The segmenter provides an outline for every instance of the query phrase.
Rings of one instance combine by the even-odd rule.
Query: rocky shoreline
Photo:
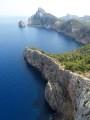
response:
[[[28,19],[27,26],[30,27],[35,27],[49,29],[53,30],[59,33],[69,37],[80,43],[85,45],[86,44],[90,44],[90,25],[87,26],[87,22],[84,20],[80,20],[82,19],[78,17],[78,19],[73,18],[66,21],[67,20],[62,19],[62,17],[60,18],[58,18],[51,14],[46,12],[41,8],[38,8],[37,12],[29,18]],[[24,22],[21,19],[18,23],[18,25],[20,28],[24,28],[26,26]]]
[[[27,26],[31,27],[42,28],[49,30],[52,30],[58,33],[63,35],[72,39],[78,43],[82,44],[80,45],[84,45],[88,44],[87,41],[83,40],[83,41],[76,38],[69,34],[62,31],[58,31],[57,29],[46,26],[38,25],[34,25],[32,24]]]
[[[20,20],[18,23],[18,26],[21,28],[25,28],[25,24],[24,21]]]
[[[90,42],[90,30],[89,25],[88,27],[83,19],[83,21],[79,18],[77,19],[73,18],[66,21],[64,19],[60,18],[58,18],[49,13],[45,12],[42,8],[39,8],[35,14],[31,16],[28,20],[28,26],[41,27],[47,29],[51,29],[59,33],[63,33],[62,34],[74,39],[76,41],[83,44],[89,44]]]
[[[38,50],[34,50],[29,48],[26,48],[24,52],[24,57],[27,63],[31,65],[40,71],[45,79],[46,79],[47,83],[45,89],[45,98],[47,102],[48,102],[50,106],[56,113],[55,120],[90,120],[90,79],[84,77],[70,71],[63,69],[63,67],[54,59],[45,54]]]

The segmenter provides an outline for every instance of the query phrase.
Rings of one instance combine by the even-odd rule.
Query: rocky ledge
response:
[[[25,59],[27,63],[31,65],[40,71],[47,82],[45,90],[45,98],[46,100],[54,111],[56,112],[56,115],[55,120],[90,120],[90,79],[83,77],[78,74],[72,72],[64,69],[63,68],[56,60],[51,58],[47,55],[43,53],[38,50],[34,50],[29,48],[26,48],[24,54]]]

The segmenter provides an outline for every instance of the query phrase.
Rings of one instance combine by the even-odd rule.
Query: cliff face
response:
[[[37,50],[28,49],[28,47],[25,51],[24,56],[27,62],[31,65],[39,70],[46,79],[47,80],[47,84],[45,90],[45,97],[47,101],[51,107],[51,108],[57,112],[57,116],[55,120],[58,120],[59,118],[63,120],[89,120],[90,118],[90,79],[82,77],[79,75],[63,69],[60,65],[59,63],[58,63],[53,59],[44,54]],[[58,115],[60,114],[61,116]]]
[[[80,22],[82,21],[72,19],[72,20],[67,21],[62,24],[58,29],[56,27],[56,30],[65,34],[66,35],[67,35],[71,37],[76,39],[75,40],[81,43],[85,44],[90,43],[90,28],[89,28],[86,26],[85,26],[84,22]]]
[[[67,35],[73,38],[77,41],[81,43],[86,44],[90,43],[90,29],[89,25],[87,26],[85,21],[78,18],[77,20],[75,19],[70,19],[66,21],[65,20],[61,18],[61,19],[56,17],[51,14],[48,13],[43,10],[44,9],[39,8],[37,12],[31,17],[29,18],[28,23],[29,26],[41,27],[49,29],[52,29],[56,31],[65,34],[63,35]]]
[[[52,109],[56,111],[56,115],[55,120],[90,120],[90,79],[82,77],[79,75],[63,69],[60,65],[56,60],[51,58],[37,50],[34,50],[27,48],[24,53],[24,55],[26,62],[39,70],[47,81],[46,87],[45,90],[45,97],[47,101],[51,107]]]
[[[28,25],[30,25],[39,27],[52,28],[54,24],[57,19],[56,17],[50,14],[45,12],[43,9],[39,8],[38,9],[38,10],[32,17],[28,19]]]

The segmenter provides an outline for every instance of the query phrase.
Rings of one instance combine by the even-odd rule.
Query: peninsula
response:
[[[69,70],[67,70],[61,65],[60,61],[58,61],[57,57],[51,56],[39,50],[35,49],[26,48],[24,54],[25,59],[28,64],[34,67],[40,71],[43,76],[46,80],[45,94],[45,98],[46,100],[54,111],[56,112],[56,115],[54,116],[54,120],[89,120],[90,118],[90,78],[88,78],[73,72]],[[90,51],[89,46],[87,50],[90,58]],[[81,50],[87,49],[85,48],[81,48]],[[88,64],[90,65],[90,61]],[[84,52],[83,50],[82,53]],[[89,69],[90,71],[90,68]]]

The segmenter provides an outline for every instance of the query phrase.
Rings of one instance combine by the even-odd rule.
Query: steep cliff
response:
[[[76,50],[69,52],[61,54],[47,54],[51,57],[54,58],[60,62],[65,69],[70,70],[77,73],[82,74],[82,75],[87,77],[90,78],[90,44],[86,45],[85,45]]]
[[[38,69],[42,74],[43,76],[47,81],[46,87],[45,90],[45,97],[47,101],[51,107],[52,109],[56,111],[56,115],[55,120],[90,120],[90,79],[83,77],[77,74],[64,69],[63,68],[56,60],[39,51],[40,50],[35,50],[27,48],[26,47],[24,54],[25,59],[27,63]]]
[[[69,36],[73,38],[77,41],[81,43],[86,44],[90,43],[90,28],[86,25],[84,21],[82,22],[79,20],[71,19],[71,20],[64,22],[63,23],[58,29],[56,27],[56,30],[63,33],[64,34]]]
[[[77,41],[81,43],[86,44],[90,43],[90,21],[88,22],[85,22],[87,21],[83,19],[82,21],[82,19],[78,17],[78,19],[74,19],[74,17],[72,17],[72,19],[67,20],[60,18],[58,18],[54,16],[53,15],[48,13],[43,10],[44,9],[39,8],[37,12],[32,16],[28,19],[28,25],[30,26],[41,27],[49,29],[52,29],[56,31],[64,34],[65,35],[69,36],[73,38]],[[86,24],[88,23],[88,25]]]
[[[31,26],[43,27],[48,28],[52,28],[56,20],[58,20],[58,18],[50,14],[45,12],[42,8],[38,8],[38,11],[32,16],[28,19],[28,26],[29,26],[33,25]]]

